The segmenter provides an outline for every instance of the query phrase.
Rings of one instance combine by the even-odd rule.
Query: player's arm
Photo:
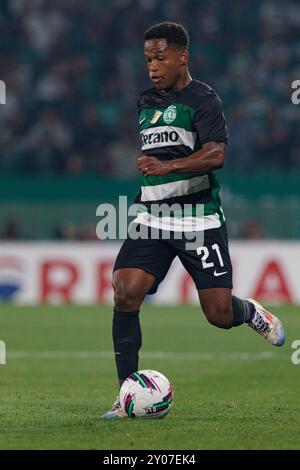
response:
[[[141,155],[138,160],[138,169],[143,172],[145,176],[162,176],[168,173],[173,172],[181,173],[211,171],[223,167],[226,153],[226,144],[223,142],[206,142],[201,149],[187,157],[181,158],[174,160],[161,161],[155,157]]]

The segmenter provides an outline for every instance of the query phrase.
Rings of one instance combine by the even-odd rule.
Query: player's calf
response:
[[[232,295],[230,289],[212,289],[210,292],[200,293],[200,297],[202,308],[209,323],[217,327],[225,329],[229,329],[251,321],[254,314],[254,308],[252,303],[247,300],[244,300]]]
[[[217,308],[213,307],[207,308],[204,311],[206,317],[209,323],[219,328],[225,329],[229,329],[233,326],[232,323],[232,310],[228,308],[228,309],[220,307],[221,308]]]

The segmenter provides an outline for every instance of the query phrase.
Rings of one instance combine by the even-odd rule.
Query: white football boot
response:
[[[103,415],[102,414],[101,419],[116,419],[125,418],[128,416],[122,408],[118,397],[115,402],[113,404],[111,410],[110,410]]]
[[[254,315],[252,319],[248,324],[249,328],[250,327],[260,334],[269,342],[273,345],[279,347],[283,345],[285,341],[285,333],[284,328],[280,320],[274,315],[268,311],[259,303],[255,300],[250,298],[251,299],[245,299],[254,305],[255,309]]]

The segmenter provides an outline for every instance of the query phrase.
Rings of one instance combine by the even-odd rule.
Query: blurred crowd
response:
[[[72,241],[93,241],[98,240],[96,233],[95,221],[84,224],[75,224],[69,221],[61,223],[58,223],[49,234],[48,232],[47,238],[52,240],[61,241],[65,240]],[[18,217],[12,216],[6,219],[0,221],[0,240],[9,241],[24,241],[36,238],[34,231],[30,233],[30,228],[27,224],[26,227],[19,221]]]
[[[136,101],[139,92],[151,86],[147,76],[143,54],[143,31],[153,23],[165,20],[182,22],[190,32],[191,70],[193,77],[208,83],[217,90],[223,101],[230,132],[230,142],[227,165],[247,171],[272,166],[282,168],[300,166],[299,108],[291,103],[291,82],[300,78],[300,2],[292,0],[165,0],[0,0],[0,78],[7,84],[7,104],[0,107],[1,130],[0,137],[0,169],[1,173],[60,174],[79,174],[87,172],[130,178],[136,174],[136,156],[139,151],[139,138],[137,130]]]

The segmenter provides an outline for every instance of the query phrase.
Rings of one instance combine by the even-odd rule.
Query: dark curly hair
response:
[[[184,49],[188,49],[189,45],[189,36],[187,30],[180,24],[172,22],[164,22],[153,25],[145,31],[144,38],[146,40],[156,39],[161,38],[166,39],[168,45],[174,45],[180,48]]]

